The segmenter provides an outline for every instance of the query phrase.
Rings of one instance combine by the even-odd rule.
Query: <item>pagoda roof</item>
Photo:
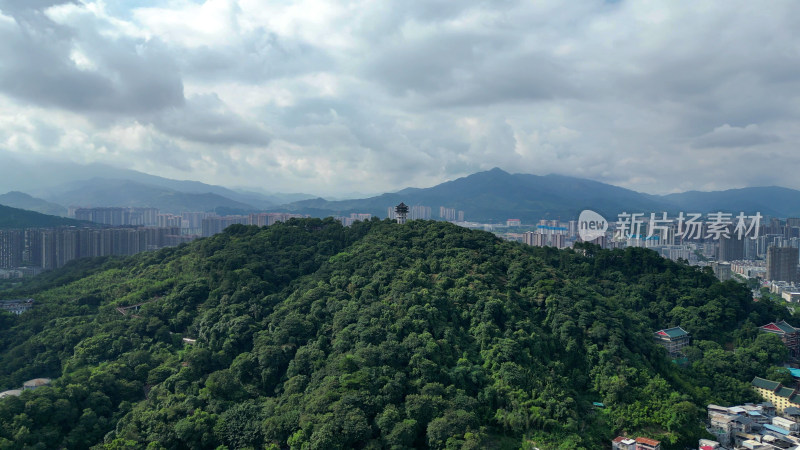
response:
[[[774,333],[781,334],[791,334],[800,331],[796,328],[790,325],[784,321],[778,321],[759,327],[762,330]]]
[[[656,332],[655,334],[664,337],[675,338],[684,336],[688,336],[689,333],[684,330],[680,327],[672,327],[674,328],[663,329]]]

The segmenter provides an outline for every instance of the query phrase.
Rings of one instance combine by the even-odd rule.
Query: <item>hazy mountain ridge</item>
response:
[[[741,211],[750,214],[760,212],[764,215],[787,217],[800,215],[800,191],[778,187],[757,187],[707,192],[692,191],[678,194],[652,195],[596,181],[555,174],[541,176],[529,174],[511,174],[496,168],[491,170],[477,173],[428,188],[409,188],[364,199],[330,201],[320,198],[282,205],[280,209],[320,216],[326,213],[345,215],[354,212],[367,212],[384,218],[389,207],[404,201],[408,206],[423,205],[432,207],[432,218],[438,218],[437,207],[442,206],[465,211],[466,220],[481,222],[502,222],[509,218],[518,218],[526,222],[542,219],[573,220],[585,209],[595,210],[610,219],[622,212],[667,212],[673,215],[681,211],[706,213],[720,211],[736,214]]]
[[[90,180],[70,182],[62,186],[62,190],[52,191],[44,197],[58,203],[73,206],[96,207],[149,207],[158,208],[161,213],[179,213],[183,211],[213,211],[218,208],[226,208],[230,210],[238,210],[242,212],[252,212],[259,209],[252,205],[236,201],[214,193],[189,193],[127,180],[118,180],[95,178]]]
[[[699,212],[711,212],[715,211],[730,212],[736,214],[741,211],[750,214],[757,212],[774,217],[800,217],[800,191],[788,188],[776,186],[769,186],[765,187],[752,187],[709,192],[691,191],[667,195],[660,197],[686,211]]]
[[[503,222],[509,218],[518,218],[528,223],[541,219],[573,220],[584,209],[592,209],[611,219],[621,212],[708,212],[721,211],[736,214],[740,211],[778,217],[800,216],[800,191],[781,187],[755,187],[707,192],[692,191],[666,195],[652,195],[596,181],[562,175],[511,174],[498,168],[473,174],[426,188],[408,187],[398,191],[359,199],[331,200],[310,197],[306,194],[269,194],[252,190],[236,190],[194,181],[174,180],[125,169],[119,169],[98,164],[88,165],[51,163],[33,168],[23,164],[17,167],[0,166],[0,175],[17,174],[11,179],[26,179],[15,190],[25,190],[39,199],[17,193],[9,201],[14,206],[41,212],[65,214],[58,206],[143,206],[160,208],[161,212],[210,211],[218,209],[224,213],[243,213],[268,210],[296,212],[318,217],[356,213],[370,213],[378,217],[386,217],[387,209],[401,202],[410,206],[421,205],[432,207],[432,219],[439,218],[438,206],[464,211],[466,220],[481,222]],[[75,171],[70,176],[63,175],[63,168]],[[52,179],[45,180],[47,174],[55,174]]]
[[[48,199],[64,189],[67,184],[98,178],[121,180],[129,180],[133,182],[190,194],[205,194],[210,193],[225,197],[256,209],[261,209],[314,196],[300,193],[272,193],[243,189],[235,189],[188,180],[176,180],[149,174],[134,170],[114,167],[109,165],[96,163],[80,164],[64,161],[41,161],[34,164],[23,160],[6,152],[0,151],[0,192],[9,191],[21,191],[36,197]]]
[[[0,195],[0,204],[16,208],[37,212],[43,214],[66,217],[67,213],[67,208],[62,205],[44,200],[19,191],[11,191],[4,194]]]
[[[366,199],[329,202],[323,199],[308,200],[281,206],[285,209],[309,214],[314,210],[324,210],[346,215],[351,212],[369,212],[384,218],[387,207],[395,205],[402,201],[411,206],[422,205],[433,207],[432,218],[438,218],[438,206],[463,210],[467,220],[483,222],[504,221],[508,218],[518,218],[528,222],[544,218],[568,220],[574,218],[584,209],[592,209],[605,214],[615,214],[617,210],[672,207],[665,202],[634,191],[594,181],[558,175],[541,176],[526,174],[510,174],[500,169],[493,169],[440,184],[430,188],[407,188],[395,193],[389,193]]]

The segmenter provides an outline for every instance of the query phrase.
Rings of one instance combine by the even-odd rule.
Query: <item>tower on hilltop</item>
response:
[[[402,224],[404,224],[409,210],[409,207],[402,202],[400,204],[395,207],[395,211],[397,218],[397,223]]]

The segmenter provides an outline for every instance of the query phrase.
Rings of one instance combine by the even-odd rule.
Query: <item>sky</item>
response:
[[[800,26],[800,4],[795,1],[652,1],[294,0],[122,1],[0,0],[0,150],[24,159],[109,164],[161,176],[227,186],[331,196],[355,192],[373,193],[428,186],[497,166],[512,173],[559,174],[588,178],[652,194],[775,184],[800,189]]]

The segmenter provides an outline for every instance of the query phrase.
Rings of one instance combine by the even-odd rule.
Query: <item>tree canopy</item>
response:
[[[769,302],[753,302],[748,288],[734,281],[719,283],[709,271],[666,260],[646,249],[604,250],[589,244],[573,251],[529,247],[441,222],[411,221],[403,225],[374,219],[345,228],[331,219],[295,219],[268,227],[232,225],[224,233],[174,248],[127,257],[76,261],[3,295],[32,295],[37,308],[20,316],[0,315],[0,390],[18,388],[27,378],[52,377],[52,385],[0,400],[0,449],[44,448],[155,449],[252,448],[328,449],[333,448],[599,448],[620,432],[661,439],[664,448],[682,448],[706,436],[701,421],[706,403],[729,404],[756,399],[748,384],[752,376],[783,375],[777,367],[787,354],[778,337],[760,333],[756,327],[779,318],[791,319],[790,312]],[[686,366],[676,365],[653,339],[653,331],[679,325],[693,335]]]

